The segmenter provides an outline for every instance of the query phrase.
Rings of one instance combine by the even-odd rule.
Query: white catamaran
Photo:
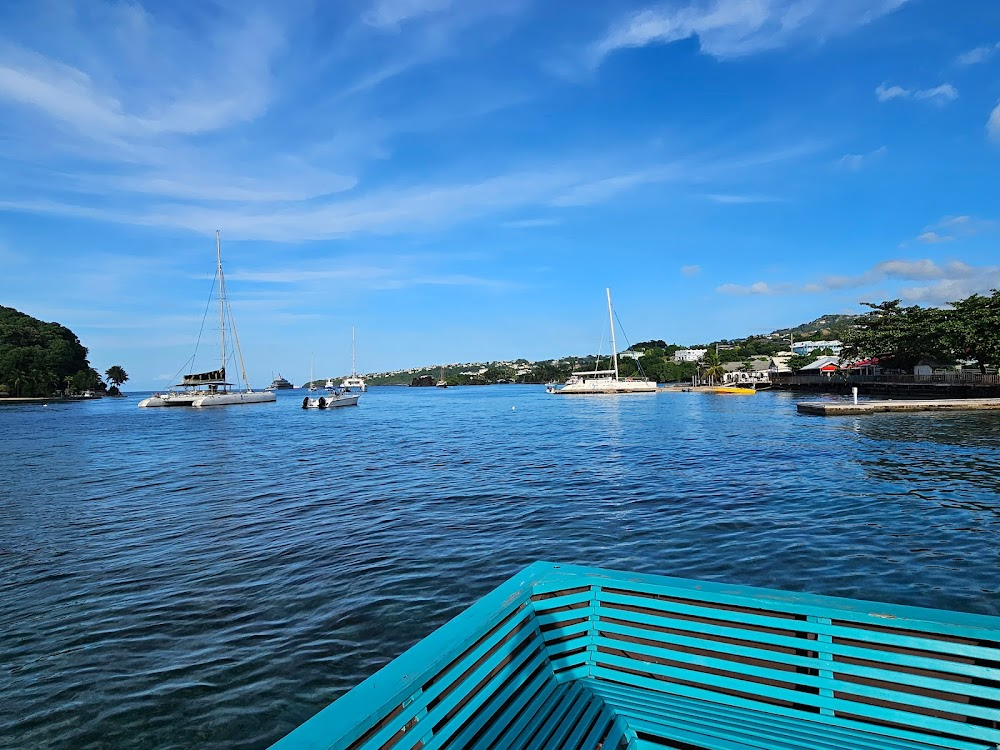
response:
[[[366,382],[364,376],[359,376],[356,371],[355,338],[355,329],[352,325],[352,372],[351,376],[344,378],[340,387],[347,389],[356,388],[362,392],[367,390]]]
[[[157,394],[139,402],[138,407],[192,406],[196,407],[273,402],[277,399],[272,391],[254,392],[248,382],[231,308],[227,296],[221,258],[221,242],[218,229],[216,235],[218,296],[219,300],[221,369],[205,372],[184,375],[181,383],[174,386],[165,394]],[[243,390],[230,388],[235,384],[228,382],[226,375],[227,356],[226,325],[227,313],[230,323],[235,352],[239,360]]]
[[[611,330],[611,339],[613,370],[599,370],[595,367],[594,371],[574,372],[561,388],[551,385],[545,386],[548,393],[568,395],[577,394],[656,393],[656,383],[644,378],[619,378],[618,356],[616,348],[614,315],[609,288],[606,289]]]

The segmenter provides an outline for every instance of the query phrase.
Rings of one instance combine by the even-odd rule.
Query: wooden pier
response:
[[[797,406],[798,413],[822,416],[856,415],[888,412],[955,411],[1000,410],[1000,398],[975,398],[971,399],[898,400],[878,400],[854,402],[850,401],[800,402]]]

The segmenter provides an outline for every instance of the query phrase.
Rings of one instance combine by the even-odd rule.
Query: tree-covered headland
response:
[[[69,394],[103,388],[103,383],[98,373],[88,362],[88,350],[71,330],[57,323],[47,323],[8,307],[0,306],[0,395],[35,397],[47,397],[56,394]]]
[[[983,373],[990,367],[1000,367],[1000,291],[995,290],[989,295],[975,294],[950,304],[950,308],[903,307],[899,299],[878,303],[864,303],[872,310],[857,320],[856,325],[846,334],[841,355],[844,359],[878,358],[881,362],[902,369],[909,369],[920,360],[929,358],[946,363],[964,362],[975,363]]]

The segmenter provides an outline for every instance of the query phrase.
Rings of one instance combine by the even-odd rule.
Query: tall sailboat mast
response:
[[[355,343],[355,326],[352,326],[352,377],[357,377],[356,368]]]
[[[618,380],[619,374],[618,360],[615,336],[615,329],[613,311],[610,293],[610,288],[606,288],[607,299],[608,303],[611,332],[612,357],[614,365],[614,374],[615,380]]]
[[[224,371],[226,364],[225,318],[224,284],[221,257],[221,244],[220,231],[216,230],[217,259],[217,273],[220,319],[221,368]]]

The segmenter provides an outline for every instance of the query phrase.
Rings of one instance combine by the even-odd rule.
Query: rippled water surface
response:
[[[1000,615],[1000,414],[985,412],[822,418],[798,416],[788,393],[737,397],[687,393],[624,397],[554,397],[535,386],[457,389],[374,388],[357,407],[324,412],[300,410],[301,392],[283,393],[276,404],[197,410],[136,408],[138,397],[78,404],[0,407],[0,745],[22,748],[263,748],[531,561],[545,559]]]

